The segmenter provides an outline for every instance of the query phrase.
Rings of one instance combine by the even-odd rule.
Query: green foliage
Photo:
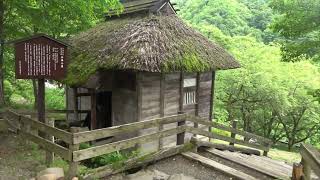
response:
[[[282,46],[283,60],[288,61],[295,61],[300,60],[304,58],[313,58],[319,61],[320,43],[320,1],[316,0],[310,0],[298,1],[294,0],[290,1],[286,0],[273,0],[271,4],[274,10],[280,14],[273,23],[272,28],[277,32],[284,38],[280,42]]]
[[[215,119],[220,122],[230,122],[234,119],[240,120],[239,126],[245,130],[271,139],[275,142],[282,141],[287,141],[290,150],[293,145],[303,141],[307,141],[315,145],[320,143],[318,134],[320,123],[319,114],[320,110],[319,99],[320,78],[319,67],[309,62],[305,57],[318,57],[314,53],[318,53],[318,48],[308,37],[319,38],[318,33],[310,33],[316,31],[317,22],[313,22],[319,11],[318,1],[297,1],[273,0],[269,8],[269,0],[235,0],[226,2],[218,0],[207,1],[193,0],[176,0],[181,10],[178,14],[193,27],[197,29],[204,35],[230,51],[242,65],[241,69],[218,72],[216,84]],[[294,62],[295,54],[299,54],[301,62],[291,63],[281,62],[282,57],[287,58]],[[274,18],[272,28],[277,30],[274,34],[269,28]],[[286,38],[286,42],[279,38],[277,33]],[[296,50],[309,53],[299,53],[290,50]],[[288,39],[296,44],[288,44]],[[299,3],[303,7],[296,7]],[[277,10],[272,12],[271,7]],[[296,36],[300,38],[293,41]],[[277,43],[281,41],[281,47]],[[221,134],[226,132],[215,132]],[[304,22],[307,18],[309,22]],[[291,51],[283,51],[288,49]]]
[[[130,151],[124,152],[126,151],[119,152],[121,151],[117,151],[115,152],[114,152],[106,154],[92,158],[88,160],[84,161],[85,165],[90,168],[96,168],[101,166],[110,165],[115,169],[121,167],[123,162],[124,162],[130,158],[131,158],[135,157],[139,155],[139,151]],[[80,149],[86,149],[91,147],[91,145],[87,143],[81,143],[80,145]]]

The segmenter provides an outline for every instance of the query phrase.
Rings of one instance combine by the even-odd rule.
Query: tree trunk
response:
[[[37,102],[38,94],[37,96],[38,89],[37,91],[38,87],[37,89],[37,83],[35,79],[33,79],[32,82],[33,86],[34,98],[34,109],[37,109]]]
[[[4,62],[4,38],[5,40],[4,31],[4,0],[0,0],[0,106],[1,106],[5,105],[4,92],[4,70],[3,66]]]

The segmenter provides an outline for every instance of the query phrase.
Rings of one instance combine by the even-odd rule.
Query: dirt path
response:
[[[16,134],[5,132],[0,132],[0,180],[22,180],[29,179],[35,176],[37,172],[45,168],[44,163],[44,156],[41,151],[37,151],[37,146],[33,144],[28,144],[24,143],[23,137],[15,135]]]

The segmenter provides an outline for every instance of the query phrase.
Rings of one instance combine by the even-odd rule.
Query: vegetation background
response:
[[[320,74],[319,69],[320,25],[320,0],[295,1],[291,0],[174,0],[179,10],[178,15],[186,22],[211,40],[219,44],[232,53],[242,65],[240,69],[218,72],[216,84],[214,117],[215,121],[228,124],[235,119],[240,120],[240,127],[245,130],[272,139],[275,143],[284,142],[290,151],[298,143],[304,141],[320,147]],[[26,1],[14,0],[0,0],[0,105],[18,108],[35,108],[35,93],[37,88],[34,80],[16,80],[14,76],[14,56],[11,41],[41,32],[62,40],[91,27],[103,20],[103,13],[111,8],[121,11],[121,6],[118,0],[95,0],[91,1],[75,0],[61,0],[57,1],[45,0],[30,0]],[[46,88],[46,101],[47,109],[65,109],[64,89],[62,85],[55,82],[49,82],[55,85]]]

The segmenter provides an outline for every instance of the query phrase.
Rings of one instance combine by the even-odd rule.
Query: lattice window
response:
[[[190,78],[188,79],[184,79],[184,105],[194,104],[198,103],[196,101],[196,79],[194,78]]]

